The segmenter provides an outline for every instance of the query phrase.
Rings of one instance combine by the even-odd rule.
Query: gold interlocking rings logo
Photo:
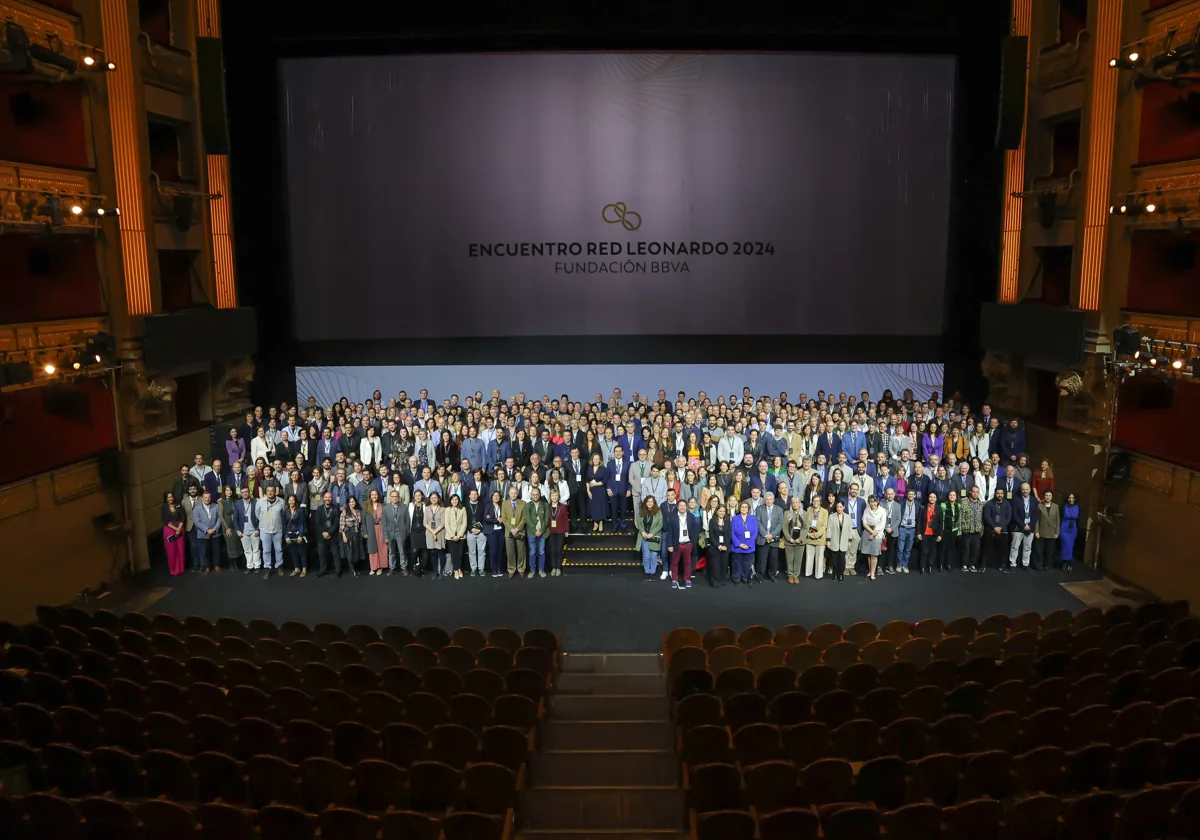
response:
[[[626,231],[635,231],[639,229],[642,223],[642,218],[637,212],[629,210],[624,202],[617,202],[605,205],[602,211],[602,220],[610,224],[620,224]]]

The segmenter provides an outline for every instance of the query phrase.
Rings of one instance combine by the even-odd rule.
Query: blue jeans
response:
[[[283,561],[283,536],[281,531],[273,533],[261,533],[263,569],[268,570],[281,568]]]
[[[655,573],[660,557],[660,549],[655,549],[650,546],[648,542],[643,541],[641,551],[644,570],[647,575],[651,575]]]
[[[902,527],[898,530],[896,556],[896,562],[897,568],[908,568],[909,561],[915,538],[915,529]]]
[[[213,565],[213,550],[215,547],[215,538],[211,537],[205,538],[201,538],[198,536],[196,540],[196,550],[195,565],[197,569],[204,570],[210,569]]]
[[[527,536],[528,552],[528,568],[530,573],[540,572],[545,570],[546,555],[545,548],[546,540],[545,536]]]

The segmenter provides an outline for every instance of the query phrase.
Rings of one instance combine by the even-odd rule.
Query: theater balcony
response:
[[[139,33],[137,47],[141,77],[147,88],[155,87],[190,95],[194,85],[193,44],[195,33],[189,10],[191,4],[186,0],[138,0]]]

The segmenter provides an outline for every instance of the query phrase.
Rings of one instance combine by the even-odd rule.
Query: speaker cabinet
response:
[[[996,137],[997,148],[1014,150],[1020,147],[1026,114],[1026,80],[1028,56],[1028,38],[1024,36],[1009,36],[1002,44],[1002,58],[999,112]]]
[[[200,115],[206,154],[226,155],[230,153],[222,46],[220,38],[198,37],[196,41],[196,49],[198,70]]]

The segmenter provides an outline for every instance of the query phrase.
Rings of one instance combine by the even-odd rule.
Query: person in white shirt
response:
[[[189,474],[196,479],[202,489],[205,483],[205,478],[208,474],[212,473],[212,469],[204,463],[204,459],[202,454],[196,454],[194,457],[194,464],[189,470]]]
[[[283,560],[283,544],[282,540],[284,503],[277,495],[277,488],[272,484],[267,484],[265,497],[257,501],[255,510],[261,542],[264,573],[263,578],[268,580],[273,569],[281,568]]]

